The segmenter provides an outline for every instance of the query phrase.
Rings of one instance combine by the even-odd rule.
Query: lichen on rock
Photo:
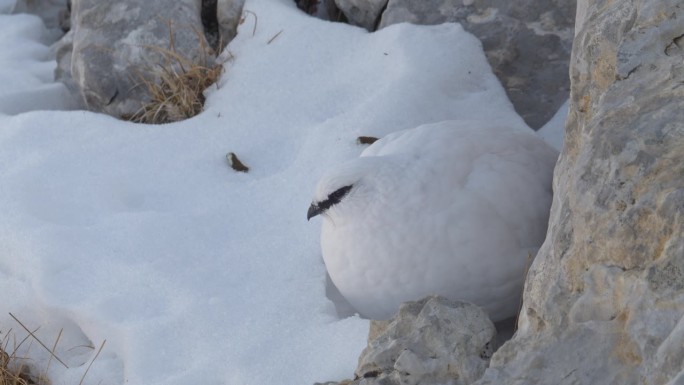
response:
[[[521,383],[540,384],[565,382],[579,384],[667,384],[681,378],[684,365],[684,286],[681,275],[684,270],[684,89],[684,53],[672,47],[684,33],[684,12],[679,1],[618,0],[610,2],[580,1],[578,27],[571,64],[572,93],[565,145],[556,169],[553,202],[548,236],[529,272],[518,334],[493,356],[491,367],[479,384]]]
[[[484,373],[492,353],[496,335],[496,329],[483,310],[470,303],[448,300],[442,297],[432,296],[421,300],[402,304],[399,311],[392,319],[385,321],[371,321],[368,345],[361,354],[354,380],[338,383],[353,385],[419,385],[442,384],[465,385],[473,383]]]

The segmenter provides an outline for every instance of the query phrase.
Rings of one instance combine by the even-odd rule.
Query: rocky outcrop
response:
[[[71,30],[56,46],[58,67],[55,73],[57,78],[79,93],[88,109],[109,114],[121,118],[127,118],[136,113],[149,98],[148,91],[142,84],[142,79],[153,80],[152,69],[173,64],[174,60],[168,55],[169,50],[177,53],[184,58],[197,63],[210,63],[213,59],[215,50],[225,46],[234,36],[242,11],[244,0],[185,0],[173,2],[172,7],[165,3],[136,0],[121,2],[111,2],[100,0],[73,0],[70,20]]]
[[[441,297],[429,297],[420,301],[403,303],[395,317],[387,321],[371,321],[368,346],[361,354],[358,367],[355,373],[355,380],[342,382],[341,384],[388,385],[396,384],[409,385],[451,384],[458,385],[470,384],[480,378],[488,364],[495,341],[496,330],[484,311],[476,306],[465,302],[451,301]]]
[[[517,335],[493,355],[491,366],[479,384],[681,384],[684,376],[684,150],[684,22],[684,9],[679,0],[616,0],[609,2],[591,2],[584,0],[579,3],[580,15],[571,65],[572,93],[565,145],[556,169],[553,204],[548,236],[529,272]]]
[[[114,2],[99,0],[74,0],[72,6],[73,51],[71,61],[71,72],[86,105],[91,110],[104,112],[116,117],[124,117],[132,115],[140,109],[143,102],[149,98],[146,88],[141,86],[141,76],[159,64],[170,61],[161,50],[171,49],[192,60],[199,60],[207,43],[203,36],[200,16],[201,0],[179,0],[172,4],[135,0],[123,2]]]
[[[438,24],[446,22],[457,22],[480,39],[491,67],[501,82],[517,111],[532,128],[537,129],[544,125],[567,99],[569,91],[568,66],[572,43],[576,1],[527,0],[512,1],[508,0],[389,0],[380,22],[379,28],[402,22],[421,24]]]

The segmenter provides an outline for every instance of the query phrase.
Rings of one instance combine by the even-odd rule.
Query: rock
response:
[[[448,300],[442,297],[432,296],[416,302],[407,302],[402,305],[397,315],[388,321],[371,321],[368,345],[361,354],[354,381],[347,381],[339,384],[365,385],[416,384],[426,385],[435,384],[447,384],[461,385],[470,384],[480,378],[488,364],[496,334],[494,326],[482,309],[470,303]]]
[[[71,74],[71,65],[73,45],[73,31],[69,31],[66,35],[51,47],[51,48],[55,53],[57,64],[54,73],[55,80],[60,81],[66,85],[74,94],[74,96],[78,98],[78,86],[74,81]]]
[[[217,5],[217,12],[218,28],[222,47],[225,47],[235,36],[237,32],[237,27],[241,17],[244,3],[244,0],[218,0]]]
[[[537,129],[544,125],[567,99],[569,91],[568,66],[572,44],[575,13],[575,1],[529,0],[511,1],[507,0],[389,0],[380,22],[379,28],[402,22],[421,24],[438,24],[446,22],[458,22],[468,31],[480,39],[491,67],[501,82],[517,111],[532,128]]]
[[[342,22],[346,22],[346,19],[335,3],[335,0],[295,0],[298,8],[307,13],[321,19],[326,20]]]
[[[592,2],[584,0],[578,5],[583,11],[580,16],[571,65],[572,93],[564,147],[556,171],[549,233],[529,272],[517,334],[496,353],[483,379],[477,384],[681,384],[684,377],[684,148],[684,25],[684,11],[680,0],[616,0],[609,2]]]
[[[208,43],[214,50],[218,50],[221,43],[221,38],[219,30],[218,11],[218,0],[201,0],[201,10],[200,15],[204,36]]]
[[[131,0],[124,2],[113,2],[101,0],[74,0],[72,5],[73,53],[71,61],[71,72],[88,109],[109,114],[116,117],[128,117],[137,112],[149,97],[146,88],[142,86],[141,76],[161,64],[172,62],[162,51],[170,49],[191,60],[199,62],[207,55],[212,60],[207,43],[202,33],[203,29],[200,17],[202,0],[180,0],[172,3]],[[173,46],[170,38],[173,34]]]
[[[59,11],[58,16],[58,24],[61,30],[66,33],[71,30],[71,1],[67,0],[66,8]]]
[[[378,24],[381,14],[388,2],[388,0],[335,0],[335,3],[351,24],[365,28],[370,31],[374,31]]]
[[[57,40],[64,34],[63,25],[65,15],[68,14],[69,0],[16,0],[12,12],[15,13],[29,13],[39,16],[43,21],[49,33],[48,38],[53,42]]]

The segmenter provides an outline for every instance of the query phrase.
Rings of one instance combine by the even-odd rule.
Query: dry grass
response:
[[[11,329],[4,335],[0,332],[4,336],[0,340],[0,385],[52,385],[47,375],[53,360],[68,369],[69,367],[57,356],[55,352],[62,336],[63,330],[59,332],[51,349],[45,345],[35,334],[40,328],[30,331],[22,322],[11,313],[9,314],[24,330],[28,334],[18,342],[16,335]],[[49,353],[50,357],[40,374],[35,374],[37,371],[31,360],[28,356],[31,350],[34,341]],[[90,361],[85,369],[78,385],[82,385],[87,375],[93,364],[97,359],[105,346],[106,340],[104,340],[94,356]],[[27,356],[19,355],[20,350]],[[26,344],[29,346],[24,349],[20,349]]]
[[[163,62],[138,74],[139,85],[146,88],[151,97],[150,101],[144,104],[129,120],[140,123],[163,124],[183,120],[199,114],[203,109],[205,100],[203,91],[216,82],[223,72],[223,64],[214,62],[214,51],[206,45],[204,38],[199,32],[195,30],[200,44],[200,57],[194,60],[177,51],[174,44],[172,32],[170,32],[170,48],[152,47],[147,48],[161,55]]]
[[[27,340],[29,336],[18,342],[11,337],[11,330],[3,338],[0,347],[0,385],[49,385],[50,383],[45,376],[35,376],[28,363],[28,358],[17,355],[18,350]],[[8,347],[12,341],[12,348]]]

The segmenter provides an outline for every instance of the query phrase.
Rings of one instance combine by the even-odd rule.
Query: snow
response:
[[[55,61],[50,49],[45,44],[49,42],[49,34],[38,17],[24,14],[9,15],[0,13],[0,75],[0,113],[13,114],[34,110],[74,109],[76,103],[72,101],[68,91],[64,85],[53,81],[53,74],[55,66]],[[0,12],[4,10],[9,11],[10,7],[0,2]]]
[[[10,13],[14,9],[16,0],[0,0],[0,14],[5,14]]]
[[[564,143],[565,123],[567,119],[569,108],[569,100],[567,100],[558,110],[554,115],[537,133],[541,138],[557,150],[561,152]]]
[[[137,125],[90,112],[74,111],[62,85],[52,82],[54,64],[43,27],[35,16],[0,14],[0,214],[0,339],[11,334],[21,339],[24,333],[9,311],[52,347],[60,329],[64,331],[55,352],[70,368],[52,362],[47,373],[54,384],[77,384],[104,340],[108,341],[86,377],[83,384],[307,384],[350,377],[366,340],[368,322],[358,317],[339,317],[332,302],[326,298],[326,278],[319,245],[320,224],[306,222],[306,213],[317,178],[331,166],[359,155],[363,148],[354,143],[358,135],[380,136],[426,123],[483,116],[525,128],[486,63],[480,44],[457,25],[425,26],[396,25],[371,35],[360,28],[318,20],[300,12],[290,0],[248,0],[244,7],[259,16],[254,36],[254,19],[249,15],[229,49],[233,56],[218,86],[209,91],[205,112],[190,120],[161,126]],[[27,353],[38,370],[45,370],[49,355],[34,342]],[[251,171],[246,174],[233,172],[224,160],[227,152],[235,152]],[[13,2],[0,0],[0,11],[9,12]]]

